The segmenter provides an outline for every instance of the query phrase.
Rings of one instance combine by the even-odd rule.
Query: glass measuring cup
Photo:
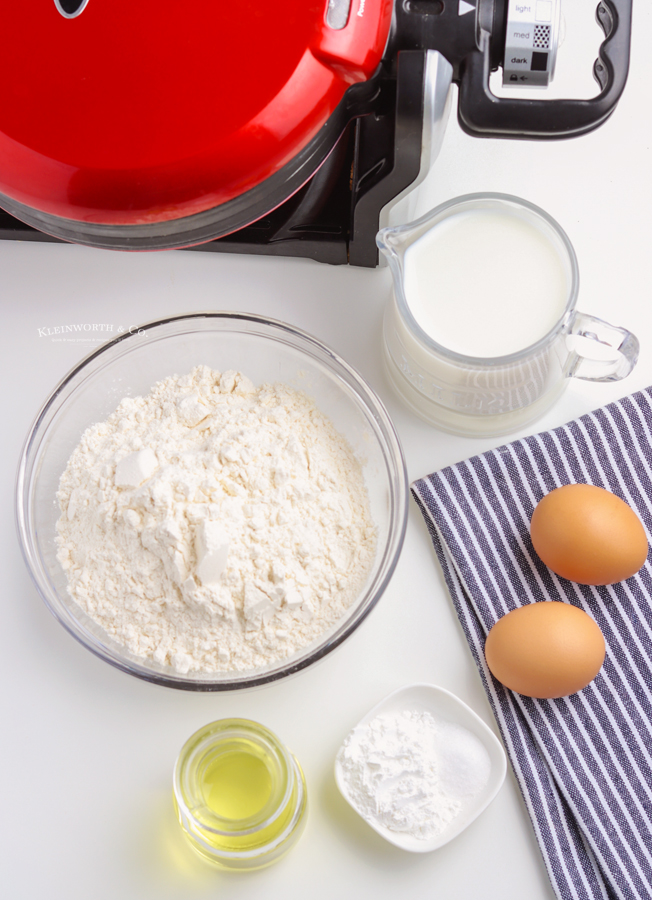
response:
[[[383,326],[383,356],[390,382],[406,405],[425,420],[443,430],[462,435],[498,436],[515,430],[537,419],[553,404],[567,386],[570,377],[608,382],[622,379],[631,372],[638,358],[639,343],[633,333],[576,310],[579,274],[575,252],[565,232],[547,213],[526,201],[508,194],[478,193],[452,199],[410,224],[380,230],[376,243],[387,258],[393,279],[393,295],[385,311]],[[535,341],[508,354],[479,356],[447,348],[424,330],[417,321],[406,295],[406,270],[409,283],[414,283],[408,267],[416,263],[406,253],[418,240],[462,214],[480,216],[488,212],[508,216],[527,228],[532,228],[554,254],[563,274],[565,306],[553,325]],[[510,328],[510,320],[495,323],[499,332]],[[432,296],[433,321],[436,321],[437,295]],[[604,348],[610,348],[609,359],[599,358]],[[460,334],[468,326],[461,316],[459,323]]]

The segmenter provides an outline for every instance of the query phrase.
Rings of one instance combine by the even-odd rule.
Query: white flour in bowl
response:
[[[243,375],[200,366],[184,377],[172,376],[157,384],[147,396],[124,399],[108,419],[87,429],[61,477],[58,498],[62,515],[57,524],[58,558],[67,575],[69,594],[105,631],[134,654],[174,668],[178,673],[243,671],[274,662],[309,644],[344,614],[363,586],[375,556],[376,536],[360,465],[346,441],[306,395],[282,384],[255,386]]]

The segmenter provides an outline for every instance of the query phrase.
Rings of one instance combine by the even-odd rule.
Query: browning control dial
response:
[[[558,43],[560,19],[560,0],[507,0],[507,20],[503,72],[503,86],[546,87],[553,80]]]

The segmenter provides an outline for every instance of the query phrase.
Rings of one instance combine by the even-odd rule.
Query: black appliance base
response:
[[[305,236],[278,241],[261,242],[252,234],[253,239],[247,240],[248,235],[243,235],[241,239],[235,236],[213,240],[196,246],[182,249],[209,252],[220,252],[308,258],[335,265],[348,263],[346,242],[334,236],[311,238]],[[22,222],[0,209],[0,240],[39,242],[66,243],[60,239],[41,232]]]

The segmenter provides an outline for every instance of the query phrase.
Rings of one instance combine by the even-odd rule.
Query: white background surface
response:
[[[83,322],[129,326],[164,315],[206,309],[244,310],[279,318],[317,335],[360,371],[385,402],[402,440],[411,480],[503,441],[458,438],[437,432],[402,408],[383,378],[379,352],[382,309],[390,290],[389,272],[330,267],[307,261],[186,252],[129,255],[61,245],[0,242],[0,290],[3,346],[1,528],[3,586],[0,643],[2,735],[0,867],[3,897],[65,900],[202,900],[206,898],[409,898],[549,900],[553,895],[512,773],[493,804],[464,834],[434,854],[410,855],[387,844],[361,821],[338,794],[332,774],[333,757],[351,726],[388,692],[413,681],[433,682],[455,693],[495,728],[481,684],[450,603],[423,521],[412,503],[406,540],[396,574],[378,607],[340,650],[294,679],[245,694],[217,695],[176,692],[137,681],[93,657],[58,626],[38,597],[20,556],[13,521],[13,479],[23,439],[37,410],[59,378],[95,345],[39,337],[39,328]],[[611,119],[594,133],[573,141],[540,143],[475,140],[462,134],[452,117],[437,166],[420,191],[418,213],[458,194],[481,190],[512,192],[542,206],[561,223],[575,245],[581,270],[580,308],[633,330],[642,342],[638,369],[622,384],[598,385],[574,381],[560,402],[535,427],[549,428],[652,382],[650,268],[652,255],[650,154],[652,73],[647,51],[652,16],[645,4],[636,5],[631,70],[624,97]],[[219,873],[195,857],[184,841],[171,808],[171,772],[177,752],[194,729],[223,716],[251,717],[271,727],[301,760],[308,781],[310,808],[306,832],[293,852],[273,868],[242,876]],[[575,94],[596,93],[589,73],[600,33],[593,24],[594,0],[567,0],[574,16],[559,57],[558,84],[584,71],[586,86]]]

